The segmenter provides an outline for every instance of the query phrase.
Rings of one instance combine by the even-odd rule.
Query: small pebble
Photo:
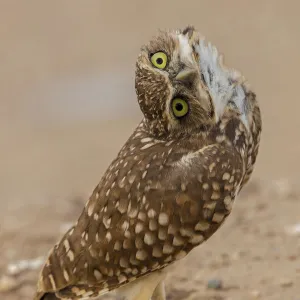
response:
[[[254,291],[250,291],[252,292],[250,293],[252,297],[256,299],[259,298],[260,298],[261,294],[262,293],[258,290],[252,290]]]
[[[14,278],[5,275],[0,278],[0,292],[6,292],[11,290],[15,288],[18,284],[17,280]]]
[[[222,280],[218,279],[210,279],[207,284],[207,288],[210,289],[219,290],[223,288],[223,284]]]
[[[298,195],[298,192],[294,184],[292,184],[287,178],[283,178],[272,182],[270,187],[271,191],[270,193],[275,195],[283,199],[296,199]]]
[[[234,260],[238,260],[246,256],[247,254],[247,252],[245,251],[239,250],[241,251],[237,251],[233,252],[232,256],[230,257]]]
[[[255,255],[255,257],[254,255],[252,259],[255,261],[261,261],[262,259],[263,258],[259,255]]]
[[[295,255],[290,255],[289,257],[288,255],[288,260],[293,261],[297,260],[297,256]]]
[[[300,236],[300,223],[296,223],[296,224],[290,226],[286,226],[285,229],[286,233],[291,236]]]
[[[290,287],[293,285],[293,281],[289,279],[284,278],[284,280],[283,278],[280,282],[280,286],[285,288]]]

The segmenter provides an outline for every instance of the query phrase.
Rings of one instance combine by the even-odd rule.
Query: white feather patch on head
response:
[[[182,62],[186,61],[190,63],[192,63],[193,62],[192,49],[191,45],[189,44],[189,40],[187,36],[182,34],[181,34],[178,35],[180,52],[180,58]]]
[[[233,102],[239,110],[241,114],[241,118],[247,128],[248,128],[247,112],[247,108],[245,104],[245,93],[240,81],[242,78],[240,74],[236,71],[225,68],[222,64],[222,59],[215,46],[211,45],[210,43],[206,44],[204,39],[201,39],[199,43],[194,47],[199,56],[199,60],[200,68],[212,99],[215,109],[217,121],[221,118],[228,103]]]

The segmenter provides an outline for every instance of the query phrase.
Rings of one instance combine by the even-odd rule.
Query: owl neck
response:
[[[244,79],[237,71],[226,68],[223,64],[221,55],[219,55],[218,50],[213,46],[210,43],[206,44],[203,38],[195,48],[196,51],[199,55],[199,61],[200,69],[214,105],[216,118],[217,123],[222,117],[225,111],[227,105],[234,105],[239,112],[241,119],[245,126],[249,129],[248,110],[245,91],[243,87]]]
[[[154,137],[167,140],[168,138],[168,130],[166,122],[160,119],[159,118],[150,120],[146,118],[144,118],[140,124],[140,126],[146,130],[148,132]]]
[[[169,130],[166,123],[162,122],[159,120],[149,120],[144,118],[138,126],[138,130],[145,132],[153,138],[160,140],[166,141],[179,140],[185,141],[196,138],[200,137],[204,139],[208,137],[211,127],[207,126],[200,126],[194,128],[190,128],[190,130]]]

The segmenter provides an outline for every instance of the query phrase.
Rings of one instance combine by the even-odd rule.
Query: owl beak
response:
[[[176,80],[185,82],[188,81],[192,81],[197,75],[197,71],[194,69],[189,68],[185,68],[179,72],[175,78]]]

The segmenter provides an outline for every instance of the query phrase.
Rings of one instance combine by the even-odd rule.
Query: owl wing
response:
[[[76,225],[69,230],[58,244],[53,248],[41,273],[36,300],[41,298],[44,293],[56,293],[57,296],[75,299],[82,297],[97,296],[134,280],[139,277],[160,269],[185,256],[188,252],[208,238],[218,229],[230,212],[244,174],[244,164],[240,155],[234,148],[227,145],[213,144],[196,151],[183,154],[153,146],[138,155],[123,153],[111,165],[100,184],[96,187]]]

